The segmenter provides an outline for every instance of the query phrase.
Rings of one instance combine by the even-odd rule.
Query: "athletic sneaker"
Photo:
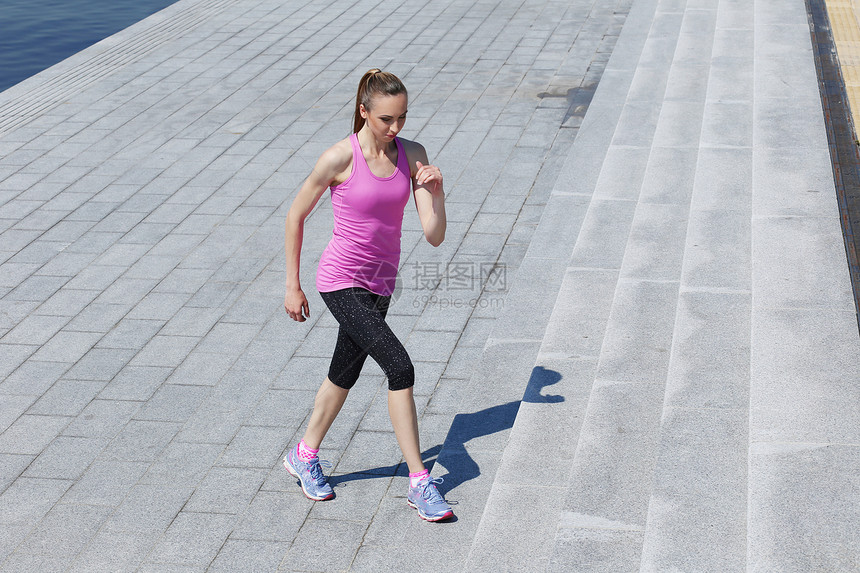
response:
[[[407,498],[407,504],[418,510],[419,516],[424,520],[433,522],[443,520],[453,516],[453,511],[436,488],[436,484],[444,482],[442,478],[433,479],[429,475],[420,481],[415,488],[410,487]]]
[[[310,499],[317,501],[321,501],[330,499],[334,497],[334,493],[331,487],[328,483],[321,466],[331,467],[330,463],[326,461],[321,462],[317,456],[308,462],[301,460],[297,454],[294,447],[284,458],[284,467],[288,470],[290,474],[299,479],[304,494]]]

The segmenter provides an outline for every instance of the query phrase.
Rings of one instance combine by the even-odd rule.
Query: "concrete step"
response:
[[[856,356],[858,341],[837,220],[829,165],[803,3],[754,5],[737,1],[636,2],[604,78],[589,111],[568,162],[578,180],[558,182],[552,197],[588,197],[569,222],[578,236],[468,559],[470,570],[630,571],[855,570],[858,560],[841,523],[855,521],[856,511],[843,511],[823,496],[850,497],[849,458],[856,454],[856,413],[843,405],[856,402],[856,384],[845,384],[838,373],[858,381],[858,366],[845,364],[844,351]],[[807,523],[814,506],[839,517],[836,524]],[[796,531],[808,541],[789,548],[784,531]],[[833,481],[819,494],[811,484],[824,477],[831,467]],[[651,27],[635,42],[635,14]],[[793,409],[777,388],[786,389],[801,409]],[[827,344],[805,333],[823,329]],[[801,360],[795,350],[812,348],[812,356]],[[549,226],[552,209],[548,207],[540,226]],[[815,535],[833,544],[824,551]],[[790,87],[785,78],[803,77]]]
[[[691,36],[709,47],[694,54],[695,61],[706,70],[699,101],[696,161],[689,172],[692,183],[684,233],[677,242],[683,249],[679,264],[679,283],[673,338],[665,384],[641,562],[641,571],[660,571],[671,569],[705,571],[742,571],[746,563],[746,471],[749,373],[750,253],[749,246],[750,192],[749,169],[728,167],[749,165],[751,154],[750,141],[753,53],[748,49],[753,23],[751,6],[716,1],[708,12],[701,11]],[[725,130],[725,101],[733,102],[733,130]]]

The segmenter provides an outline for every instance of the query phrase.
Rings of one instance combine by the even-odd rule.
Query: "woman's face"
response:
[[[396,95],[379,95],[372,97],[369,110],[362,105],[360,107],[361,116],[366,120],[366,125],[378,140],[389,142],[393,140],[405,124],[406,119],[408,99],[406,93]]]

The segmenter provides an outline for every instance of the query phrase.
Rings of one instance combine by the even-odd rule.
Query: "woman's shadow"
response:
[[[427,468],[432,468],[441,452],[443,452],[443,462],[448,473],[441,476],[433,475],[445,479],[438,489],[444,494],[460,485],[481,475],[480,468],[467,452],[466,443],[477,438],[485,437],[512,428],[521,403],[557,403],[565,401],[563,396],[541,393],[545,388],[558,382],[563,378],[559,373],[537,365],[532,372],[522,400],[505,403],[472,413],[462,413],[455,416],[445,440],[443,444],[434,446],[421,453]],[[329,476],[329,483],[335,487],[350,481],[397,475],[407,477],[409,472],[403,462],[394,465],[369,469],[365,471]]]

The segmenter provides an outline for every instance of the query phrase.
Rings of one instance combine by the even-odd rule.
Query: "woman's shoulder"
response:
[[[416,167],[415,166],[416,161],[420,161],[423,163],[427,163],[427,156],[425,148],[419,143],[415,141],[405,139],[398,137],[399,140],[407,157],[410,167],[411,174],[414,175]]]
[[[415,141],[409,140],[398,136],[398,139],[406,152],[410,157],[414,154],[419,153],[426,153],[424,147],[419,143]]]
[[[317,163],[317,170],[324,174],[335,184],[341,183],[345,179],[344,174],[346,171],[347,177],[352,164],[353,156],[353,150],[349,138],[345,138],[331,146],[322,153]]]
[[[320,160],[328,164],[344,167],[351,163],[353,156],[353,150],[349,136],[337,142],[322,153]]]

